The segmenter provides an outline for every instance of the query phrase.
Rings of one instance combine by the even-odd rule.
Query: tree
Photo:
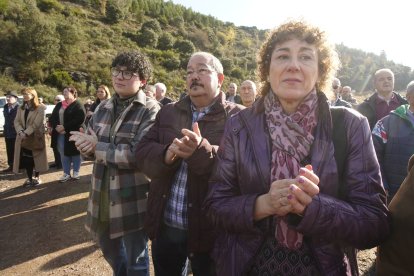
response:
[[[124,18],[124,16],[123,12],[119,6],[115,3],[112,1],[111,1],[107,3],[106,8],[106,21],[110,24],[115,24],[117,23]]]
[[[137,37],[137,44],[143,47],[150,47],[154,48],[157,46],[158,40],[158,35],[153,30],[149,29],[145,29],[140,32]]]
[[[68,72],[64,71],[53,71],[46,80],[46,84],[47,83],[61,90],[65,87],[71,84],[73,81],[71,77]]]
[[[143,23],[142,28],[141,26],[141,31],[150,30],[154,31],[156,33],[160,33],[162,30],[160,25],[157,19],[151,19]]]
[[[161,50],[168,50],[172,48],[174,44],[174,38],[171,34],[164,32],[163,32],[160,37],[159,36],[157,48]]]
[[[55,36],[56,31],[56,27],[55,23],[49,21],[42,16],[36,14],[32,14],[23,20],[18,33],[16,46],[17,53],[25,64],[29,64],[33,62],[44,63],[48,68],[53,67],[55,63],[59,60],[58,51],[59,53],[59,38]],[[36,66],[37,69],[40,66]]]
[[[174,48],[179,52],[185,56],[187,57],[192,54],[195,50],[195,46],[194,45],[191,41],[183,39],[178,39],[174,44]]]
[[[0,0],[0,14],[4,14],[8,7],[8,0]]]

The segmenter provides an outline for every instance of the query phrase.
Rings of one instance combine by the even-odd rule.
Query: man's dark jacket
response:
[[[180,162],[186,162],[188,166],[187,191],[188,225],[188,253],[204,253],[210,251],[214,244],[215,236],[212,226],[202,210],[202,204],[207,193],[208,183],[216,156],[219,143],[224,131],[224,125],[231,115],[236,113],[244,107],[225,101],[225,94],[220,93],[210,110],[198,123],[203,139],[199,147],[189,159],[183,160],[179,159],[171,165],[165,165],[164,160],[165,152],[174,139],[182,137],[181,131],[183,128],[192,129],[192,115],[189,95],[174,104],[164,105],[157,115],[155,123],[146,135],[141,140],[136,150],[137,163],[140,169],[151,178],[150,190],[149,192],[145,228],[150,239],[157,238],[162,226],[166,204],[169,198],[175,175],[180,166]]]
[[[371,131],[372,130],[378,120],[377,121],[376,114],[376,105],[377,93],[375,93],[366,99],[360,104],[356,107],[356,110],[366,117],[367,117],[370,127]],[[401,105],[403,104],[407,104],[408,103],[402,96],[395,92],[392,92],[397,98]]]
[[[14,125],[14,121],[16,117],[17,111],[19,107],[19,105],[17,101],[13,106],[9,113],[8,108],[8,104],[5,104],[3,109],[4,121],[5,122],[4,127],[4,133],[3,133],[5,138],[16,138],[16,131]]]
[[[240,95],[236,94],[234,97],[234,102],[237,104],[242,104],[242,101]],[[228,100],[230,96],[230,95],[227,91],[226,96],[226,100]]]

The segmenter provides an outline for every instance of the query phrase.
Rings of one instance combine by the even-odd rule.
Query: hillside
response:
[[[81,92],[81,96],[85,97],[93,94],[97,85],[110,83],[109,70],[110,61],[116,53],[123,50],[138,49],[144,52],[150,57],[154,67],[154,74],[152,82],[163,82],[167,84],[169,92],[175,99],[184,88],[184,71],[189,55],[196,50],[210,51],[222,61],[226,76],[224,88],[232,81],[239,83],[246,79],[255,79],[256,54],[266,34],[266,30],[260,30],[255,27],[236,26],[193,11],[180,5],[159,0],[75,0],[67,1],[45,0],[0,0],[0,73],[0,90],[18,89],[23,85],[33,85],[47,101],[64,86],[73,83]],[[371,89],[370,78],[375,70],[384,67],[390,67],[396,74],[396,90],[403,90],[408,82],[414,78],[411,68],[387,60],[385,53],[380,56],[347,47],[341,44],[337,46],[343,66],[338,75],[344,85],[349,85],[357,91],[367,91]]]

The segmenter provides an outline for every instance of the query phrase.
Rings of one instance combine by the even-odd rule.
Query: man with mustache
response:
[[[395,82],[394,73],[390,69],[385,68],[377,70],[374,75],[374,84],[375,92],[373,95],[366,99],[356,108],[362,115],[366,116],[369,122],[371,131],[375,125],[377,121],[389,114],[393,110],[394,110],[399,106],[403,104],[407,104],[407,101],[394,91],[394,80]]]
[[[207,192],[209,178],[212,172],[218,146],[221,139],[226,121],[243,107],[225,100],[225,94],[220,91],[224,78],[222,65],[219,60],[210,53],[198,52],[192,55],[187,65],[186,82],[188,95],[176,103],[164,106],[157,115],[155,123],[139,144],[136,153],[137,162],[140,170],[149,176],[152,180],[148,199],[145,227],[149,237],[152,241],[152,252],[155,275],[186,275],[188,260],[190,260],[193,275],[215,275],[214,265],[209,253],[214,243],[215,236],[212,226],[207,219],[201,207]]]

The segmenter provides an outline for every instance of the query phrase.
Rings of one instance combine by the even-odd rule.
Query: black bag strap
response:
[[[347,141],[346,128],[344,124],[344,117],[345,107],[331,107],[332,125],[332,138],[334,146],[334,154],[335,160],[337,164],[338,178],[338,196],[341,200],[345,198],[345,173],[346,160],[347,148],[348,146]],[[356,250],[350,246],[342,245],[342,249],[344,253],[348,258],[351,262],[351,271],[352,275],[358,275],[358,268],[356,265],[357,263]]]
[[[344,107],[331,107],[332,125],[333,126],[332,133],[332,138],[334,146],[334,154],[335,160],[337,164],[339,186],[338,187],[338,197],[344,199],[345,193],[344,172],[346,160],[347,146],[347,142],[346,129],[344,123]]]

